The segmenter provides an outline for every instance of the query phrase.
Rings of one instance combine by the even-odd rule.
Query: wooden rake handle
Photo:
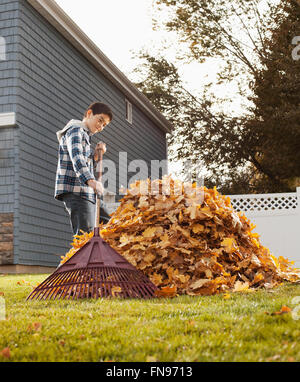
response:
[[[99,226],[100,222],[100,207],[101,205],[100,200],[100,196],[97,192],[96,197],[96,202],[95,221],[95,228]],[[99,160],[97,167],[99,166],[99,175],[97,180],[101,182],[102,176],[102,165],[103,155],[103,151],[102,149],[98,149],[97,152]]]

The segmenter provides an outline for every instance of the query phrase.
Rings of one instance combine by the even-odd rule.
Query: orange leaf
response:
[[[196,289],[200,288],[205,284],[208,282],[212,281],[208,279],[200,279],[192,283],[189,287],[192,289]]]
[[[235,240],[234,238],[229,237],[227,238],[223,238],[225,239],[221,242],[221,246],[225,247],[225,251],[229,253],[232,252],[233,248],[234,248]]]
[[[175,286],[171,287],[167,286],[155,291],[155,296],[160,297],[172,297],[176,296],[177,287]]]
[[[291,308],[290,308],[287,306],[282,306],[281,311],[281,312],[286,313],[291,312]]]
[[[150,276],[150,280],[156,285],[160,285],[162,282],[162,275],[155,273],[154,274]]]
[[[40,331],[42,326],[43,325],[39,322],[34,322],[33,325],[33,329],[36,331]]]
[[[192,229],[195,234],[196,232],[196,234],[200,232],[203,232],[204,230],[204,226],[200,224],[195,224]]]
[[[270,314],[273,315],[280,315],[285,314],[291,312],[291,309],[287,306],[282,306],[280,311],[274,312]],[[266,313],[268,314],[267,311]]]
[[[31,324],[30,322],[29,326],[28,324],[27,331],[31,332],[32,331],[40,331],[42,326],[43,325],[39,322],[35,322]]]
[[[148,228],[144,231],[142,235],[144,236],[142,237],[148,238],[153,237],[155,233],[156,229],[156,227],[150,227]]]
[[[10,349],[11,348],[7,347],[3,349],[0,354],[4,357],[6,358],[10,358],[11,356]]]
[[[225,293],[223,296],[224,299],[228,299],[232,296],[228,293]]]
[[[249,283],[247,282],[236,281],[236,284],[235,282],[233,292],[245,291],[245,290],[249,289]]]
[[[111,290],[112,296],[115,297],[116,297],[117,293],[118,293],[122,292],[122,288],[117,286],[114,286]]]

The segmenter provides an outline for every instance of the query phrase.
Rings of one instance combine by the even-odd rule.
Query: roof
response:
[[[107,78],[121,90],[129,100],[137,106],[160,128],[166,133],[170,133],[173,129],[171,123],[157,110],[143,93],[139,91],[135,85],[121,72],[97,46],[76,24],[63,10],[54,0],[26,0],[30,4],[51,24],[80,52]]]

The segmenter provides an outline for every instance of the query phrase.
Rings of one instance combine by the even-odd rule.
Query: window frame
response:
[[[133,116],[132,103],[126,98],[125,97],[125,101],[126,111],[125,109],[126,114],[125,115],[126,121],[130,123],[131,124],[132,124]]]

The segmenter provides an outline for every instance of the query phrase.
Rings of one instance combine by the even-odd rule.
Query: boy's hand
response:
[[[95,192],[100,195],[104,193],[104,189],[102,183],[99,181],[93,180],[95,179],[91,179],[87,181],[87,185],[90,187],[92,187]]]
[[[98,154],[99,150],[102,150],[103,154],[106,152],[106,144],[104,142],[100,142],[96,145],[94,155],[94,159],[97,163],[100,159],[100,158]]]

